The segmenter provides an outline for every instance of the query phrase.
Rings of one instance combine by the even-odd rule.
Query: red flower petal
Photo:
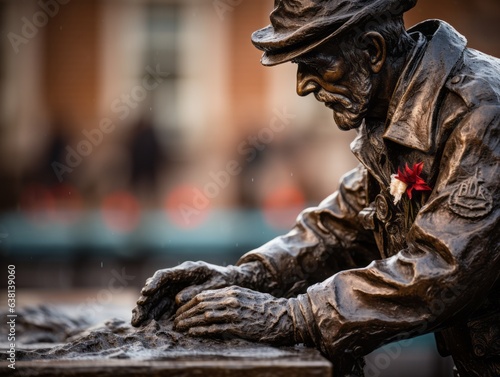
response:
[[[409,168],[408,164],[406,162],[405,169],[406,175],[408,178],[412,176],[413,174],[413,170]]]
[[[412,189],[414,188],[409,186],[406,191],[407,194],[410,200],[412,199]]]
[[[427,191],[432,190],[428,185],[424,184],[419,184],[421,185],[414,185],[413,188],[417,191]]]
[[[394,177],[408,185],[406,192],[410,200],[412,199],[413,190],[420,191],[427,191],[432,190],[426,183],[424,179],[420,175],[423,169],[424,162],[413,164],[413,168],[410,168],[406,162],[403,172],[398,166],[398,174]]]
[[[420,177],[417,176],[416,178],[415,185],[424,185],[426,184],[425,180],[424,180]]]
[[[416,164],[415,163],[413,170],[415,176],[416,174],[417,178],[421,173],[423,169],[423,162],[421,162]]]

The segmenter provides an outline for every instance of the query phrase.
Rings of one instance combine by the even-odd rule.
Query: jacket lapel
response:
[[[462,55],[467,43],[466,39],[448,24],[442,21],[430,20],[422,23],[409,30],[410,33],[416,33],[420,34],[414,55],[401,76],[392,99],[388,114],[387,126],[384,138],[410,148],[425,152],[432,152],[434,137],[433,122],[435,115],[439,110],[439,101],[442,94],[442,90],[450,74]],[[425,39],[429,40],[425,44]]]

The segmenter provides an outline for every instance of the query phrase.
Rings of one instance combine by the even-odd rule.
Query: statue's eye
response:
[[[323,65],[318,62],[314,60],[304,59],[306,60],[301,61],[307,68],[312,69],[317,71],[320,69],[322,69]]]
[[[321,75],[327,65],[320,61],[314,59],[300,58],[302,59],[293,60],[292,62],[296,64],[300,64],[298,65],[303,67],[301,68],[308,71],[311,73],[313,73]]]

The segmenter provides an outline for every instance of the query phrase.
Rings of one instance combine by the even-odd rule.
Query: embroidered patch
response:
[[[492,195],[484,185],[484,180],[479,177],[479,171],[476,171],[475,175],[458,185],[449,198],[449,206],[452,211],[458,215],[467,218],[474,219],[484,217],[492,211],[493,205]]]

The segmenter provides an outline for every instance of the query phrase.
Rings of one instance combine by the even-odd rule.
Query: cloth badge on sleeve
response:
[[[449,199],[449,207],[454,213],[462,217],[467,218],[474,219],[483,217],[487,215],[492,211],[493,205],[493,199],[491,194],[488,189],[484,186],[484,180],[479,176],[480,172],[477,170],[475,175],[457,185]]]

